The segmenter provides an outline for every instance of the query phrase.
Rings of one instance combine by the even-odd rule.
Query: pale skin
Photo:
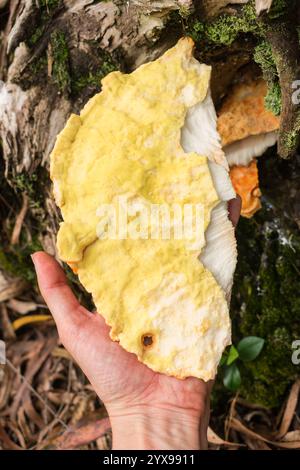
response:
[[[117,342],[113,342],[109,336],[109,328],[105,323],[101,315],[91,312],[80,305],[67,283],[63,270],[54,258],[43,252],[36,252],[32,256],[36,271],[40,290],[55,320],[61,341],[87,377],[106,408],[111,422],[113,438],[113,449],[150,449],[168,450],[177,449],[204,449],[208,446],[206,436],[209,417],[209,401],[212,384],[192,377],[182,380],[154,372],[137,360],[136,356],[125,351]],[[241,204],[239,198],[229,202],[229,214],[234,226],[238,221]]]

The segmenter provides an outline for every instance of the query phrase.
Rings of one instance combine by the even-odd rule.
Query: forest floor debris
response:
[[[7,351],[7,364],[0,366],[0,448],[13,450],[36,449],[109,449],[111,445],[111,432],[106,410],[82,372],[60,343],[53,323],[49,322],[50,316],[40,298],[33,299],[28,291],[14,298],[8,296],[1,306],[1,321],[6,330],[11,330],[6,339]],[[222,414],[213,409],[208,434],[209,448],[237,450],[249,449],[258,450],[283,449],[300,449],[300,408],[299,403],[300,379],[291,388],[284,404],[278,409],[268,409],[245,401],[237,394],[226,404]],[[5,322],[2,316],[5,309]],[[19,308],[28,305],[28,309]]]

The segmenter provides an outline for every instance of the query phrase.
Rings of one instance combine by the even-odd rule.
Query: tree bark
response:
[[[57,135],[72,112],[78,113],[91,96],[100,91],[102,78],[113,69],[130,72],[143,63],[157,58],[185,34],[192,35],[196,44],[195,55],[201,61],[212,65],[212,95],[217,109],[234,83],[265,74],[266,80],[278,85],[282,96],[282,113],[279,146],[279,153],[286,159],[298,151],[300,121],[299,104],[291,103],[293,81],[300,80],[298,27],[300,6],[295,0],[286,0],[287,11],[281,11],[283,0],[148,0],[0,0],[0,302],[24,295],[36,298],[34,270],[29,255],[39,248],[56,255],[55,241],[60,215],[52,196],[49,175],[49,157]],[[239,255],[235,286],[232,296],[232,317],[237,336],[259,335],[265,338],[268,355],[255,362],[253,371],[247,364],[242,393],[251,400],[274,406],[293,380],[295,372],[291,364],[289,343],[300,334],[296,322],[297,297],[296,265],[300,242],[293,221],[300,225],[298,158],[288,162],[275,160],[276,151],[270,157],[259,159],[261,174],[261,186],[264,196],[263,209],[253,221],[242,221],[237,231]],[[65,268],[82,302],[90,309],[89,298],[81,289],[78,280]],[[266,47],[266,55],[260,54],[261,70],[254,60],[254,53],[259,45],[259,53]],[[270,65],[270,49],[274,60]],[[291,245],[292,254],[287,251]]]
[[[36,229],[37,235],[45,248],[54,253],[54,234],[60,217],[51,195],[48,173],[49,155],[54,145],[57,134],[63,127],[71,112],[78,113],[90,97],[101,89],[100,79],[115,68],[128,73],[143,63],[155,59],[171,46],[184,34],[193,34],[198,23],[209,25],[221,15],[235,15],[238,19],[245,5],[253,3],[253,0],[169,0],[165,1],[127,0],[104,1],[82,0],[0,0],[0,161],[1,203],[0,218],[8,226],[1,232],[2,245],[7,245],[13,231],[14,221],[21,209],[24,191],[30,200],[25,220]],[[212,44],[205,35],[196,42],[196,57],[212,65],[212,94],[217,107],[234,81],[248,74],[261,74],[253,59],[253,51],[258,41],[257,35],[245,31],[228,44]],[[286,77],[298,59],[298,49],[295,45],[296,29],[283,38],[280,47],[280,34],[269,28],[268,35],[278,57],[278,72],[286,104]],[[299,121],[298,108],[284,105],[283,135],[286,128],[295,137],[291,150],[282,149],[285,158],[296,151]],[[288,72],[281,64],[280,55],[290,48],[294,48],[288,61]],[[271,3],[256,5],[263,18]],[[292,76],[299,70],[298,63]]]

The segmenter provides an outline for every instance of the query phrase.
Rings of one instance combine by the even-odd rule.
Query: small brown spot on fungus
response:
[[[142,343],[144,347],[148,348],[152,346],[154,341],[153,339],[153,335],[151,333],[147,333],[142,336]]]

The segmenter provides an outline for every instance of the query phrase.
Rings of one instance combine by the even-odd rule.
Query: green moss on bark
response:
[[[36,217],[43,206],[43,200],[44,198],[42,189],[48,180],[48,175],[45,170],[38,169],[36,173],[29,174],[24,172],[15,176],[13,180],[13,186],[15,191],[17,195],[21,197],[25,192],[29,199],[29,208],[36,211],[35,212]],[[43,217],[38,217],[41,219]]]
[[[278,81],[276,81],[269,85],[267,94],[265,98],[265,105],[267,109],[271,111],[275,116],[280,115],[282,106],[281,99],[281,90],[280,85]]]
[[[88,74],[79,76],[73,76],[71,85],[73,94],[78,94],[84,89],[90,87],[94,88],[96,91],[100,91],[101,85],[101,80],[109,73],[118,69],[118,65],[117,63],[108,52],[104,51],[99,52],[101,63],[100,67],[94,71],[89,71]]]
[[[38,23],[34,29],[32,34],[27,41],[27,44],[31,47],[35,46],[42,37],[48,22],[51,18],[53,13],[61,4],[61,0],[39,0],[38,5],[39,3],[39,19]]]
[[[282,207],[284,198],[289,198],[287,179],[276,179],[273,166],[268,166],[269,160],[259,162],[266,167],[261,171],[263,198],[263,207],[251,220],[241,219],[237,232],[239,256],[232,299],[234,342],[248,335],[260,336],[265,339],[265,346],[260,356],[255,361],[241,364],[242,381],[241,394],[248,400],[270,407],[279,405],[287,389],[300,374],[300,367],[292,363],[292,342],[300,337],[300,303],[299,292],[300,270],[300,236],[296,225],[285,214],[290,203]],[[264,182],[263,178],[271,178],[272,188],[276,188],[277,195],[269,197],[268,190],[263,188]]]
[[[189,32],[195,41],[201,40],[205,40],[212,44],[230,46],[237,38],[242,33],[249,33],[262,35],[261,26],[257,21],[254,2],[252,1],[242,8],[240,13],[234,15],[230,14],[224,14],[211,21],[203,22],[197,18],[191,21],[189,27]]]
[[[272,51],[271,46],[266,40],[262,40],[255,48],[253,57],[255,62],[260,66],[264,76],[265,80],[270,81],[277,79],[278,75],[275,60]]]
[[[269,17],[272,19],[276,19],[282,16],[286,13],[287,7],[287,5],[286,0],[273,0],[269,13]]]
[[[279,82],[278,74],[275,59],[272,52],[271,46],[266,40],[262,40],[255,48],[253,57],[255,62],[260,66],[263,73],[263,76],[266,81],[268,85],[268,90],[267,94],[265,98],[265,102],[266,108],[272,112],[276,115],[280,114],[282,105],[281,88]]]
[[[34,252],[42,249],[41,245],[37,238],[34,238],[30,243],[22,242],[18,246],[14,247],[10,247],[9,251],[4,251],[4,249],[0,249],[0,268],[10,274],[14,276],[20,277],[31,283],[34,283],[36,278],[35,276],[35,272],[32,261],[30,255]]]
[[[58,7],[61,2],[61,0],[39,0],[39,4],[41,8],[46,8],[49,12],[54,9]]]
[[[226,46],[230,47],[240,34],[250,34],[260,41],[254,49],[253,59],[261,68],[264,78],[267,82],[268,86],[268,91],[265,102],[267,108],[276,115],[280,114],[281,110],[281,91],[279,83],[276,62],[272,52],[271,46],[266,39],[265,31],[266,25],[257,20],[254,1],[249,1],[236,15],[226,14],[221,15],[211,21],[204,22],[194,17],[190,22],[188,30],[195,41],[203,41],[204,47],[221,46]],[[276,0],[269,14],[271,19],[275,19],[285,12],[286,6],[284,0]]]
[[[51,36],[50,39],[53,61],[52,78],[54,82],[62,92],[70,92],[71,81],[69,71],[69,54],[67,42],[64,32],[60,31],[54,31]]]
[[[299,116],[294,130],[289,132],[286,132],[284,136],[284,142],[285,146],[288,151],[294,149],[297,145],[299,137],[300,129],[300,116]]]

